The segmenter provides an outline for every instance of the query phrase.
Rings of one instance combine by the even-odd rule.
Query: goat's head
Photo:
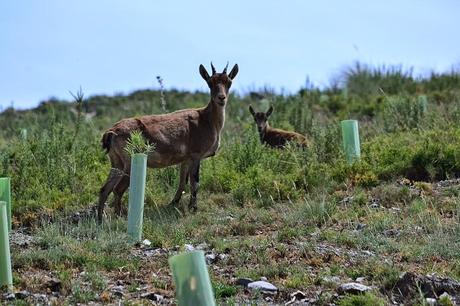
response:
[[[249,110],[253,117],[256,123],[257,127],[259,131],[264,131],[266,128],[269,116],[272,114],[273,110],[273,106],[270,106],[269,110],[266,112],[255,112],[251,105],[249,106]]]
[[[200,65],[199,70],[200,74],[207,83],[210,89],[211,93],[211,102],[223,108],[226,105],[228,97],[228,93],[232,83],[232,81],[236,76],[238,72],[238,66],[236,63],[228,75],[227,72],[228,64],[224,69],[222,73],[217,73],[212,63],[211,62],[212,74],[210,77],[203,65]]]

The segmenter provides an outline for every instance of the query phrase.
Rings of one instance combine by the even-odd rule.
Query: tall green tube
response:
[[[27,140],[27,136],[28,132],[27,134],[27,129],[23,128],[20,132],[22,140],[25,140],[23,141]]]
[[[192,306],[196,305],[207,306],[214,306],[215,304],[214,296],[207,268],[203,251],[193,251],[173,256],[168,260],[172,270],[176,289],[176,296],[179,306]]]
[[[0,201],[0,287],[6,286],[10,290],[12,290],[13,281],[12,280],[11,259],[10,254],[8,230],[7,217],[7,206],[4,201]]]
[[[11,203],[11,189],[10,178],[6,177],[4,178],[0,178],[0,201],[4,201],[6,204],[7,218],[8,226],[8,230],[11,230],[12,226],[11,217],[11,210],[12,212]]]
[[[422,113],[426,113],[427,111],[428,100],[426,95],[420,95],[422,96],[418,96],[417,102],[418,100],[419,107],[422,112]]]
[[[351,164],[356,160],[359,159],[361,154],[360,149],[360,143],[358,125],[358,120],[343,120],[341,122],[343,142],[343,145],[346,157],[348,163]]]
[[[145,190],[147,161],[147,154],[138,153],[133,155],[132,154],[131,163],[130,182],[128,216],[128,234],[133,242],[137,242],[141,241],[142,237],[143,214]]]

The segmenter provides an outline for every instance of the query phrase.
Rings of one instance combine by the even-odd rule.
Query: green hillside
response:
[[[178,181],[178,167],[148,170],[144,235],[156,247],[166,249],[204,242],[217,253],[229,255],[220,265],[221,270],[211,275],[219,301],[231,303],[262,298],[244,293],[230,281],[231,277],[267,278],[283,290],[273,301],[281,303],[295,290],[333,292],[337,285],[325,280],[331,275],[344,280],[364,276],[376,289],[367,298],[390,302],[399,272],[409,271],[424,274],[433,272],[460,279],[460,227],[460,183],[454,180],[460,176],[460,73],[456,71],[419,77],[400,67],[371,67],[357,63],[344,70],[331,87],[320,89],[310,85],[293,94],[282,95],[266,90],[230,96],[220,149],[216,156],[203,161],[197,214],[174,211],[166,206],[174,194]],[[167,90],[139,90],[126,95],[85,97],[80,102],[51,99],[30,110],[7,109],[0,113],[0,176],[12,177],[14,228],[27,227],[37,237],[39,248],[13,248],[14,265],[18,286],[31,289],[22,271],[26,269],[50,270],[63,281],[62,300],[69,303],[97,301],[107,289],[117,271],[123,267],[166,296],[172,296],[165,258],[146,264],[142,258],[133,257],[124,237],[125,220],[117,218],[108,210],[107,223],[99,229],[90,217],[73,224],[67,218],[93,208],[111,166],[99,143],[103,131],[122,118],[204,106],[209,100],[208,93]],[[254,122],[248,110],[249,105],[265,112],[271,104],[275,109],[269,123],[275,127],[304,134],[313,142],[307,151],[291,146],[282,151],[261,146]],[[350,166],[346,164],[342,148],[340,121],[344,119],[358,119],[360,126],[362,159]],[[81,271],[102,272],[104,280],[100,286],[90,286],[93,295],[84,295],[76,288],[98,280],[73,279],[69,276]],[[148,275],[148,271],[161,269],[155,282]],[[321,296],[325,305],[334,301],[334,295]],[[352,256],[363,251],[371,252],[372,256]],[[27,139],[21,137],[21,129],[27,129]],[[420,299],[418,293],[410,299]],[[166,110],[161,107],[164,98]]]

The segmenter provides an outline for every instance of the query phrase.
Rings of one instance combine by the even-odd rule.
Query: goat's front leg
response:
[[[193,161],[191,166],[190,169],[190,178],[191,194],[190,199],[189,208],[192,212],[197,210],[197,194],[199,187],[199,176],[200,164],[200,160],[196,160],[198,161]]]
[[[185,189],[186,183],[186,179],[188,175],[190,166],[189,162],[183,162],[180,166],[180,175],[178,188],[174,197],[170,203],[170,205],[176,205],[180,200]]]
[[[123,175],[123,173],[120,169],[114,168],[113,167],[110,171],[109,175],[104,186],[100,189],[100,193],[99,198],[97,210],[97,220],[99,224],[102,223],[103,214],[105,203],[110,193],[112,192],[114,188],[121,179]]]
[[[126,165],[123,171],[123,175],[119,181],[118,181],[113,190],[114,197],[113,200],[113,207],[114,205],[116,215],[120,216],[127,213],[127,206],[123,206],[122,203],[122,198],[124,194],[129,187],[130,181],[130,165]]]

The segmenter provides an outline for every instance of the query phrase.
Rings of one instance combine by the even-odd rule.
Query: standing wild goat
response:
[[[238,72],[238,65],[234,65],[233,69],[227,75],[227,65],[222,73],[217,73],[211,62],[212,75],[210,76],[202,64],[199,68],[200,75],[207,83],[210,89],[210,100],[206,107],[180,110],[172,113],[157,115],[149,115],[121,120],[103,134],[102,141],[102,147],[107,151],[112,167],[106,182],[100,190],[98,209],[98,221],[101,222],[105,203],[110,193],[114,193],[113,203],[117,214],[121,214],[122,209],[121,200],[123,195],[129,186],[130,164],[130,157],[124,150],[127,141],[133,131],[140,130],[148,142],[155,145],[155,150],[149,154],[147,164],[151,168],[162,168],[180,163],[180,176],[179,185],[171,204],[178,203],[185,188],[187,175],[190,179],[191,193],[189,207],[192,211],[197,209],[196,201],[199,184],[199,176],[200,160],[215,155],[219,145],[220,134],[224,125],[225,115],[225,107],[227,103],[228,95],[232,82]]]
[[[269,116],[271,115],[273,111],[272,105],[267,112],[255,112],[251,105],[249,107],[250,112],[253,116],[257,126],[261,142],[275,148],[284,148],[288,142],[293,142],[301,146],[306,147],[310,144],[306,137],[298,133],[286,131],[270,127],[268,121]]]

